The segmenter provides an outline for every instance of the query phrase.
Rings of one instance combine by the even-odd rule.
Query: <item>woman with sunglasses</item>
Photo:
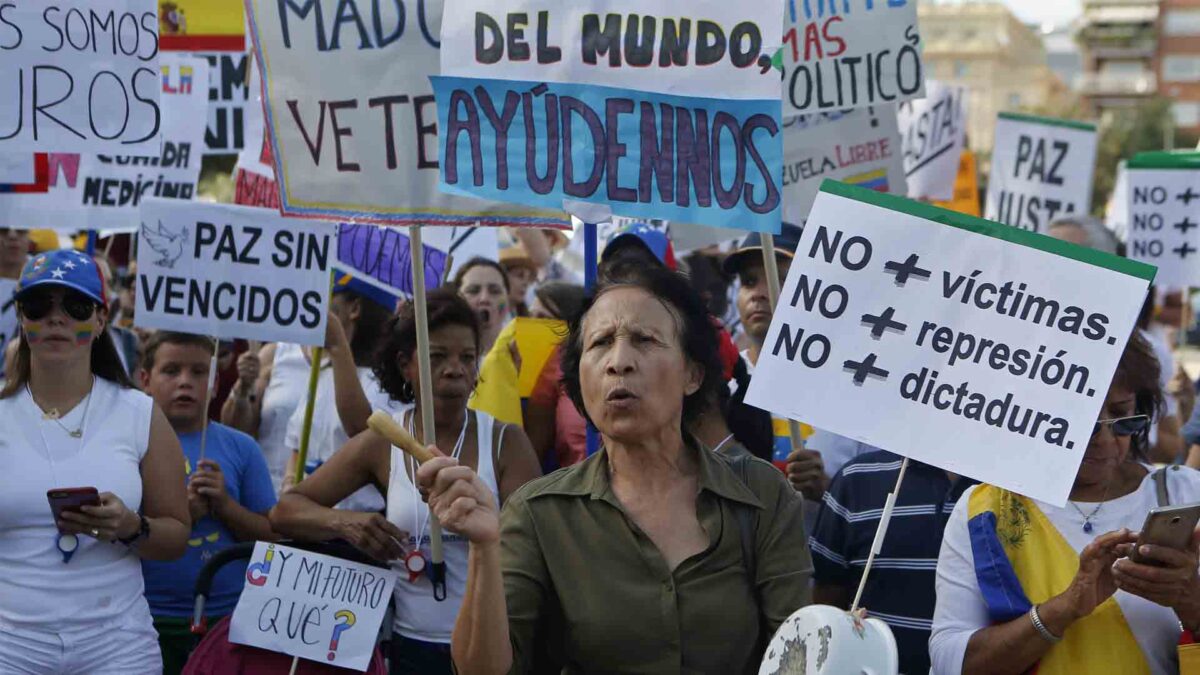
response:
[[[107,331],[106,289],[94,261],[79,252],[63,250],[38,255],[26,264],[15,292],[21,331],[15,365],[0,393],[0,623],[0,671],[48,673],[161,673],[161,656],[144,593],[141,559],[168,560],[179,557],[185,549],[190,525],[185,493],[171,488],[184,482],[184,460],[178,441],[164,415],[147,396],[132,388]]]
[[[1150,423],[1163,405],[1158,363],[1150,346],[1135,331],[1120,360],[1066,504],[1057,507],[988,485],[974,486],[963,494],[948,522],[937,566],[936,603],[930,646],[933,673],[1022,673],[1035,671],[1040,675],[1071,673],[1179,673],[1176,647],[1200,631],[1200,583],[1196,537],[1186,550],[1145,546],[1143,565],[1129,559],[1148,511],[1166,504],[1179,505],[1200,502],[1200,472],[1177,466],[1155,471],[1145,461]]]

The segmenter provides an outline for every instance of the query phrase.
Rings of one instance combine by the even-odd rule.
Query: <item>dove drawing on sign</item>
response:
[[[161,257],[152,263],[163,268],[173,269],[175,263],[182,255],[188,236],[188,230],[184,226],[180,232],[173,232],[168,229],[159,221],[156,228],[152,228],[143,223],[141,229],[141,242],[148,246]]]

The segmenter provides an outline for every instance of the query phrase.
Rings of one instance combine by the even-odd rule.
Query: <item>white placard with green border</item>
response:
[[[999,113],[995,129],[995,140],[988,191],[985,218],[1036,232],[1043,232],[1057,218],[1073,214],[1085,215],[1089,212],[1097,144],[1096,127],[1090,123],[1010,113]]]
[[[1160,287],[1178,289],[1200,286],[1200,152],[1152,152],[1135,155],[1127,164],[1127,247],[1129,258],[1158,266],[1157,283]]]
[[[747,398],[749,404],[963,475],[1054,504],[1064,505],[1113,375],[1155,272],[1152,267],[986,220],[827,180],[815,202],[788,275]]]

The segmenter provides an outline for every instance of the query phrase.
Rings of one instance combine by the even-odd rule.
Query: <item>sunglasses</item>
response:
[[[23,316],[34,321],[41,320],[50,314],[55,304],[59,305],[66,315],[77,321],[82,321],[92,317],[97,306],[93,300],[82,294],[72,290],[68,290],[63,293],[61,300],[56,303],[52,294],[45,291],[32,291],[25,295],[18,303]]]
[[[1092,435],[1095,436],[1099,433],[1102,427],[1107,427],[1114,437],[1127,437],[1140,433],[1148,428],[1150,421],[1149,415],[1135,415],[1126,417],[1103,420],[1098,420],[1094,426]]]

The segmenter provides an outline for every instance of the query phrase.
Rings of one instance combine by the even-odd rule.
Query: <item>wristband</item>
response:
[[[1053,644],[1060,642],[1062,638],[1055,635],[1048,630],[1042,621],[1038,612],[1037,605],[1033,605],[1030,610],[1029,615],[1032,623],[1035,629],[1042,638]]]
[[[150,525],[148,519],[143,515],[139,514],[139,528],[131,537],[117,539],[120,543],[128,547],[131,547],[142,539],[149,537],[150,531]]]

